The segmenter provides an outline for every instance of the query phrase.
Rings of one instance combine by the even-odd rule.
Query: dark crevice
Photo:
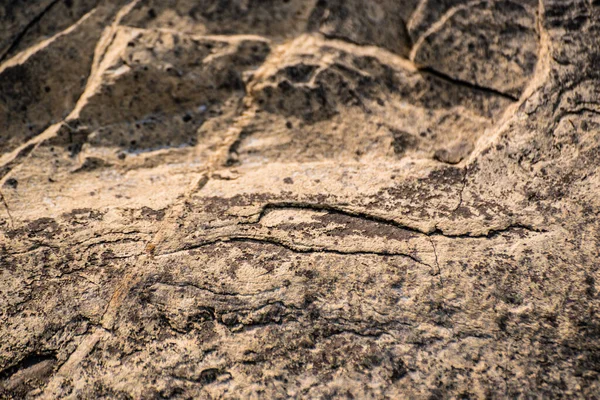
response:
[[[0,58],[0,64],[18,47],[20,43],[31,28],[35,26],[53,7],[62,0],[54,0],[26,25],[24,29],[18,34],[4,54]]]
[[[423,230],[400,223],[396,221],[373,215],[362,212],[345,210],[332,205],[295,202],[284,202],[280,203],[270,203],[266,204],[258,215],[258,217],[251,221],[242,224],[254,224],[259,223],[266,214],[271,210],[294,209],[321,211],[326,211],[346,216],[358,218],[369,221],[383,224],[391,226],[411,232],[427,236],[442,236],[450,238],[490,238],[502,233],[517,229],[526,230],[535,233],[544,233],[548,230],[533,227],[525,224],[518,223],[509,225],[503,228],[489,230],[487,234],[473,235],[469,233],[457,234],[447,234],[437,227],[431,231]]]
[[[424,265],[429,266],[417,258],[411,255],[403,253],[397,253],[385,251],[371,251],[357,250],[347,251],[325,248],[315,248],[302,245],[302,247],[298,247],[281,241],[274,238],[258,238],[238,236],[228,238],[228,241],[252,242],[261,244],[263,243],[275,245],[296,253],[325,253],[339,255],[363,255],[386,256],[392,256],[405,257],[417,263]]]
[[[279,203],[267,203],[262,209],[255,220],[245,223],[250,224],[260,223],[263,217],[272,210],[281,210],[290,209],[319,211],[323,211],[366,220],[391,226],[409,231],[415,233],[427,235],[433,233],[430,232],[407,226],[398,222],[373,215],[365,213],[353,211],[344,210],[337,207],[326,204],[320,204],[297,202],[283,202]]]
[[[357,255],[392,256],[405,257],[417,263],[431,268],[431,266],[411,255],[403,253],[398,253],[383,251],[345,251],[326,248],[318,248],[308,247],[303,245],[299,246],[283,242],[274,238],[264,237],[235,236],[229,235],[229,236],[217,238],[170,252],[160,254],[160,256],[170,255],[179,252],[192,250],[222,242],[240,242],[262,244],[268,244],[278,246],[295,253],[302,253],[306,254],[315,253],[320,253],[340,255]]]
[[[281,287],[277,287],[259,292],[253,293],[237,293],[233,292],[217,291],[213,289],[206,287],[200,286],[190,282],[165,282],[159,281],[154,284],[158,284],[180,288],[191,287],[198,290],[208,292],[216,296],[233,297],[252,297],[261,295],[267,293],[278,291]],[[194,247],[197,248],[213,244],[218,241],[208,243],[204,243]],[[160,255],[168,255],[173,253],[166,253]],[[175,253],[182,250],[172,252]],[[237,309],[232,311],[238,311]]]
[[[253,132],[245,129],[243,129],[240,133],[238,137],[230,146],[228,150],[228,157],[226,161],[226,166],[233,166],[239,164],[238,157],[239,159],[239,149],[245,139],[246,139],[253,134]]]
[[[43,352],[41,353],[36,353],[30,354],[17,363],[1,371],[0,372],[0,381],[3,381],[9,378],[21,370],[26,369],[42,362],[49,360],[56,361],[56,352]]]
[[[483,92],[491,95],[498,96],[504,98],[513,102],[517,102],[519,98],[492,88],[485,87],[466,81],[454,78],[430,67],[423,67],[419,68],[420,73],[428,74],[432,75],[440,79],[458,86],[466,87],[472,90]]]

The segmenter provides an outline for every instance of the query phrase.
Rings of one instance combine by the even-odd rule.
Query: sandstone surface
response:
[[[34,2],[0,1],[0,398],[22,399],[353,398],[357,399],[520,398],[598,398],[600,382],[600,0],[42,0]]]

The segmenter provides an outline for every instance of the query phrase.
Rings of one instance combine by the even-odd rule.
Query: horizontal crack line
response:
[[[257,237],[237,235],[230,235],[213,239],[194,245],[170,252],[158,254],[157,257],[161,257],[173,255],[179,253],[197,249],[219,243],[230,242],[240,242],[262,244],[269,244],[284,248],[292,252],[308,254],[313,253],[321,253],[341,255],[366,255],[400,257],[404,257],[424,266],[432,268],[430,265],[409,254],[383,251],[365,251],[357,250],[347,251],[325,248],[317,248],[305,246],[300,246],[286,243],[273,238]]]
[[[425,236],[441,236],[449,238],[490,238],[499,234],[513,230],[520,229],[535,233],[545,233],[549,231],[521,223],[510,224],[504,227],[495,229],[491,229],[485,234],[472,235],[468,232],[459,234],[449,234],[436,227],[434,230],[428,231],[406,225],[397,221],[374,215],[358,211],[353,211],[326,204],[318,204],[299,202],[283,202],[279,203],[266,203],[254,219],[248,222],[243,222],[240,224],[255,224],[259,223],[269,211],[290,209],[320,211],[325,211],[337,214],[361,219],[394,227]]]
[[[163,285],[168,286],[180,288],[184,288],[188,287],[196,289],[196,290],[208,292],[215,296],[232,297],[256,297],[262,295],[279,291],[282,288],[277,287],[258,292],[250,293],[245,293],[225,292],[219,291],[206,287],[200,286],[190,282],[156,282],[155,284]],[[236,310],[235,311],[245,311],[242,309]],[[271,304],[270,302],[265,305]]]

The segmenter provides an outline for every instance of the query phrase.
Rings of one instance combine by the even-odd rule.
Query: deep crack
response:
[[[504,98],[513,102],[516,102],[520,99],[514,96],[492,88],[478,85],[473,83],[452,77],[435,69],[431,67],[422,67],[418,68],[421,73],[429,74],[434,76],[440,79],[458,86],[465,87],[475,91],[483,92],[490,95],[497,96]]]
[[[266,237],[258,237],[227,235],[229,236],[220,237],[197,244],[169,252],[159,254],[158,257],[173,255],[177,253],[193,250],[219,243],[234,242],[241,242],[263,244],[269,244],[281,247],[295,253],[323,253],[341,255],[358,255],[389,256],[405,257],[421,265],[431,268],[431,266],[412,255],[404,253],[399,253],[383,251],[367,251],[355,250],[347,251],[325,248],[316,248],[308,246],[289,244],[274,238]]]
[[[17,48],[29,30],[33,27],[57,4],[62,0],[54,0],[46,6],[38,15],[31,20],[17,36],[6,51],[0,58],[0,66],[5,60],[11,52]]]
[[[459,234],[451,234],[445,233],[436,226],[433,230],[429,231],[423,230],[389,219],[359,211],[353,211],[326,204],[322,204],[298,202],[282,202],[278,203],[268,203],[263,206],[261,210],[253,220],[239,223],[241,224],[258,224],[266,214],[271,210],[294,209],[321,211],[325,211],[342,215],[352,217],[383,224],[426,236],[442,236],[450,238],[490,238],[502,233],[517,229],[526,230],[533,233],[545,233],[547,230],[530,226],[522,223],[514,223],[498,229],[491,229],[485,234],[473,235],[468,232]]]

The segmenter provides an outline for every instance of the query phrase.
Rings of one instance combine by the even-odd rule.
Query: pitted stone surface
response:
[[[0,398],[234,398],[594,398],[600,390],[600,307],[598,258],[600,254],[600,72],[600,2],[588,0],[449,0],[393,1],[281,0],[257,1],[57,0],[0,4],[0,111]]]

